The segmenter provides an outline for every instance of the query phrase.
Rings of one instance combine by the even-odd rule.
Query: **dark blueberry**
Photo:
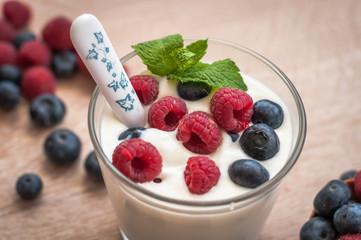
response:
[[[266,160],[272,158],[279,150],[280,146],[279,139],[276,133],[272,128],[265,124],[259,123],[261,124],[255,124],[246,129],[241,136],[239,143],[242,148],[249,156],[258,160]]]
[[[183,83],[179,82],[177,86],[177,91],[179,96],[184,99],[192,101],[198,100],[207,96],[211,91],[212,87],[209,85],[205,83],[201,82],[187,82]]]
[[[340,234],[355,233],[360,233],[361,231],[361,204],[351,204],[343,206],[337,210],[336,211],[333,218],[333,222],[335,227],[339,232]]]
[[[337,232],[334,228],[331,222],[321,217],[314,217],[306,222],[302,227],[300,231],[300,240],[336,240],[337,238]]]
[[[241,159],[235,161],[229,166],[228,171],[230,177],[233,182],[241,186],[249,188],[255,188],[269,180],[269,173],[266,168],[261,165],[261,164],[254,160],[246,159]]]
[[[349,179],[353,179],[355,175],[357,172],[357,170],[349,170],[341,174],[340,179],[340,180],[344,180],[342,181]]]
[[[122,140],[134,138],[140,138],[142,131],[146,130],[146,128],[142,127],[133,127],[126,130],[119,135],[118,140]]]
[[[0,82],[0,108],[7,111],[13,110],[19,103],[20,101],[21,93],[20,89],[18,85],[10,81],[5,80]]]
[[[236,142],[238,140],[239,136],[239,134],[231,132],[228,132],[228,134],[231,138],[232,142]]]
[[[21,79],[22,73],[21,75],[21,71],[17,66],[6,64],[5,64],[0,67],[0,81],[5,80],[10,81],[18,85],[19,85]]]
[[[42,189],[42,181],[39,176],[35,175],[37,174],[28,173],[23,175],[17,180],[16,187],[17,193],[19,194],[21,198],[28,200],[35,199],[40,193]]]
[[[24,43],[28,41],[35,40],[36,38],[35,34],[29,31],[20,31],[15,37],[12,42],[17,47],[15,48],[20,48],[20,46]]]
[[[51,94],[41,94],[32,100],[30,104],[30,116],[32,121],[37,125],[43,127],[47,127],[55,125],[60,122],[61,122],[64,117],[66,110],[65,106],[62,100],[55,96]]]
[[[347,184],[340,180],[332,180],[327,183],[325,187],[320,190],[315,197],[313,203],[315,211],[321,216],[328,218],[333,216],[334,212],[349,201],[351,197],[351,191]]]
[[[50,161],[56,164],[60,165],[64,165],[73,163],[79,156],[81,149],[81,144],[80,140],[76,134],[69,130],[65,129],[58,129],[49,134],[46,139],[44,145],[44,149],[46,154]]]
[[[96,181],[103,181],[103,178],[99,163],[96,155],[94,151],[91,151],[86,158],[84,166],[88,175],[93,179]]]
[[[260,100],[255,103],[253,107],[254,112],[251,119],[253,124],[260,123],[264,123],[268,125],[274,129],[276,129],[281,126],[282,122],[283,124],[284,115],[283,111],[280,105],[272,101],[268,100]]]
[[[75,53],[71,51],[64,51],[56,53],[55,53],[52,60],[52,69],[55,75],[56,76],[60,78],[65,78],[70,77],[76,72],[77,68],[77,58]]]

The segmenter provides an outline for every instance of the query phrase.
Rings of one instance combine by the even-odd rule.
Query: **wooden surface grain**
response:
[[[361,0],[311,0],[297,1],[279,0],[259,1],[247,0],[199,1],[187,0],[177,1],[155,0],[111,0],[107,1],[89,0],[33,0],[28,2],[32,9],[33,17],[29,28],[39,35],[46,22],[54,16],[64,15],[72,19],[83,13],[93,13],[101,20],[119,55],[128,53],[132,44],[177,33],[187,36],[203,36],[222,39],[246,46],[265,56],[283,70],[293,82],[302,97],[306,110],[308,122],[307,139],[301,156],[289,175],[279,198],[261,234],[260,239],[298,239],[299,230],[310,214],[313,197],[322,186],[348,169],[361,169],[360,158],[361,136]],[[56,94],[63,99],[67,107],[67,113],[62,123],[49,129],[36,128],[29,120],[28,110],[29,102],[23,99],[17,109],[11,112],[0,112],[0,239],[121,239],[114,214],[104,186],[90,181],[85,174],[84,165],[85,158],[92,148],[87,129],[87,110],[94,83],[84,74],[78,73],[74,78],[58,80]],[[60,168],[53,165],[46,159],[43,150],[44,139],[51,131],[58,128],[69,128],[80,136],[82,143],[81,157],[72,166]],[[34,201],[23,201],[15,193],[15,183],[18,177],[25,172],[34,172],[41,176],[44,184],[42,195]]]

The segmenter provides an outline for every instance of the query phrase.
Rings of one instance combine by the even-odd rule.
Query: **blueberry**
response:
[[[243,133],[241,137],[239,142],[241,147],[249,156],[258,160],[266,160],[272,158],[279,150],[280,145],[278,136],[274,130],[266,124],[261,123],[259,124],[255,124],[246,129]]]
[[[211,91],[212,87],[209,85],[205,83],[201,82],[187,82],[183,83],[179,82],[177,86],[177,91],[179,96],[184,99],[192,101],[198,100],[207,96]]]
[[[50,161],[58,165],[64,165],[73,163],[78,157],[80,153],[81,149],[81,144],[80,140],[76,134],[69,130],[65,129],[58,129],[49,134],[46,139],[44,145],[44,149],[46,154]]]
[[[355,178],[354,177],[357,172],[357,170],[349,170],[347,171],[342,173],[340,177],[340,181],[341,180],[345,181],[344,180]]]
[[[17,66],[6,64],[5,64],[0,67],[0,81],[1,81],[5,80],[10,81],[18,85],[20,84],[21,76],[22,76],[21,71]]]
[[[30,104],[30,116],[32,121],[37,125],[43,127],[47,127],[55,125],[60,122],[61,122],[64,117],[66,110],[65,106],[62,100],[55,96],[51,94],[41,94],[32,100]]]
[[[302,240],[336,240],[337,238],[337,232],[334,228],[331,222],[321,217],[314,217],[306,222],[302,227],[300,231],[299,239]]]
[[[232,142],[236,142],[238,140],[239,136],[239,134],[231,132],[228,132],[228,134],[231,138]]]
[[[86,158],[84,166],[87,173],[93,180],[98,181],[103,181],[102,173],[100,167],[97,157],[94,151],[91,151]]]
[[[357,204],[351,204],[342,206],[342,207],[337,210],[336,211],[333,218],[333,222],[335,227],[339,232],[340,234],[355,233],[360,233],[361,231],[361,204],[355,203]]]
[[[20,31],[15,37],[12,42],[16,47],[16,48],[20,48],[20,46],[24,43],[28,41],[35,40],[36,38],[35,34],[29,31]]]
[[[19,86],[14,83],[10,81],[5,80],[0,82],[0,108],[7,111],[13,110],[19,103],[20,102],[21,92]]]
[[[77,68],[77,58],[75,53],[71,51],[63,51],[61,52],[55,53],[52,60],[52,69],[55,75],[56,76],[60,78],[66,78],[70,77],[76,72]]]
[[[270,176],[266,168],[261,165],[261,164],[254,160],[246,159],[242,159],[234,161],[230,166],[229,165],[228,172],[230,177],[233,182],[241,186],[249,188],[255,188],[264,183],[268,181]]]
[[[325,185],[317,194],[314,199],[313,203],[315,211],[321,216],[328,218],[328,217],[332,217],[335,211],[350,200],[351,196],[351,191],[347,184],[340,180],[332,180]]]
[[[268,125],[274,129],[276,129],[281,126],[282,122],[283,124],[284,115],[283,111],[280,105],[272,101],[264,99],[256,102],[253,107],[254,112],[251,119],[252,123],[256,124],[257,123],[264,123]]]
[[[140,138],[142,131],[146,130],[146,128],[142,127],[133,127],[126,130],[119,135],[118,140],[122,140],[134,138]]]
[[[35,174],[32,173],[28,173],[23,175],[17,180],[16,187],[17,193],[19,194],[21,198],[28,200],[35,199],[40,193],[42,189],[42,181],[40,177]]]

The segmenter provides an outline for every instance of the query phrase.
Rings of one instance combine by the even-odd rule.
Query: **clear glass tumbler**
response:
[[[112,164],[103,151],[100,138],[100,127],[104,106],[106,101],[97,87],[94,92],[89,107],[88,121],[90,136],[99,161],[107,190],[119,223],[119,227],[124,237],[133,240],[177,240],[192,239],[217,240],[221,239],[228,240],[253,240],[257,238],[277,198],[282,184],[287,174],[295,164],[301,152],[306,137],[306,120],[305,111],[300,96],[292,83],[280,69],[268,60],[255,52],[240,45],[215,39],[208,39],[208,46],[207,53],[201,61],[212,62],[228,58],[232,59],[243,72],[260,81],[273,90],[282,99],[289,109],[292,123],[292,142],[291,150],[286,163],[279,173],[269,181],[257,188],[237,197],[216,201],[200,202],[180,200],[165,197],[149,191],[134,183],[117,170]],[[134,51],[119,59],[126,65],[129,76],[140,73],[147,68]],[[185,38],[185,45],[202,38]]]

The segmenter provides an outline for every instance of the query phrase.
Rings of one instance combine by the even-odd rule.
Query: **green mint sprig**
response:
[[[247,92],[247,87],[243,80],[239,69],[233,61],[229,59],[220,60],[210,64],[200,62],[201,58],[205,55],[208,46],[207,39],[203,40],[199,40],[190,44],[184,48],[184,42],[182,36],[177,34],[158,39],[141,43],[132,46],[150,71],[155,74],[162,76],[167,76],[167,79],[171,79],[181,81],[182,83],[189,82],[202,82],[216,88],[223,87],[228,87],[237,88]]]

